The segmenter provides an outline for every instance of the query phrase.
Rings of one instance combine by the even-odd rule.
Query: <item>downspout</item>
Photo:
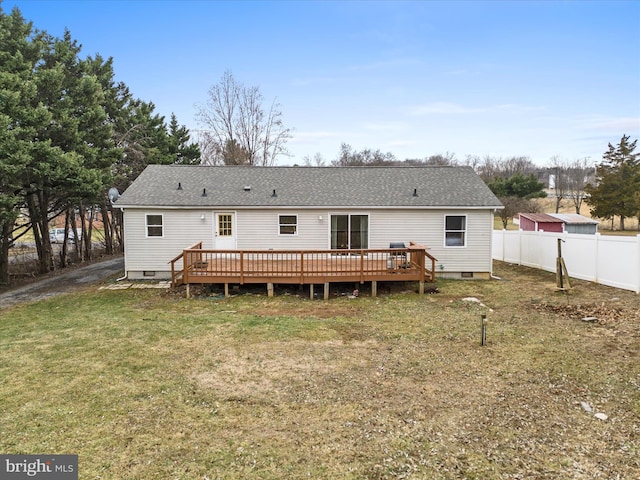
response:
[[[120,196],[118,190],[114,187],[112,187],[109,192],[109,199],[112,206],[112,211],[115,211],[115,208],[120,208],[121,213],[123,213],[124,208],[120,207],[115,207],[114,203]],[[119,282],[128,278],[128,272],[126,269],[126,261],[125,263],[125,268],[123,276],[116,279],[115,282]],[[122,241],[124,241],[124,232],[122,235]],[[122,230],[125,228],[121,225]],[[123,246],[123,253],[124,251],[124,244]]]

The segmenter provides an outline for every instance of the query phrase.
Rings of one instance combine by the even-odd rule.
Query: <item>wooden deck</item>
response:
[[[325,298],[328,294],[328,284],[332,282],[372,282],[372,291],[375,296],[377,281],[420,281],[420,291],[423,292],[425,282],[434,282],[435,258],[428,254],[426,247],[414,244],[402,249],[330,250],[308,251],[278,250],[243,251],[239,250],[203,250],[200,242],[184,251],[171,261],[172,286],[196,284],[224,284],[227,294],[229,284],[267,284],[268,292],[272,294],[274,284],[325,285]]]

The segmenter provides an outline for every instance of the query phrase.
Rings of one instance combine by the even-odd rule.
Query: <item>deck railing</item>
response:
[[[321,250],[204,250],[201,242],[187,249],[170,261],[171,267],[172,285],[215,283],[225,284],[234,283],[242,284],[251,283],[282,284],[316,284],[333,282],[406,281],[433,282],[436,259],[428,253],[426,247],[412,243],[408,248],[379,249]],[[182,259],[182,269],[176,268]]]

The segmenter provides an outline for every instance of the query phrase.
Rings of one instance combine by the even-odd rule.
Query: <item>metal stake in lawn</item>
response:
[[[565,241],[559,238],[557,240],[557,246],[558,254],[556,262],[556,280],[558,289],[565,290],[564,281],[565,276],[566,278],[566,288],[570,290],[571,286],[569,276],[564,260],[562,257],[562,253],[561,244]]]
[[[481,346],[485,346],[486,344],[486,314],[482,314],[481,317]]]

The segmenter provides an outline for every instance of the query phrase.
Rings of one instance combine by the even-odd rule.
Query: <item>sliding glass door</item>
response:
[[[368,249],[368,215],[341,214],[335,215],[331,215],[331,249]]]

